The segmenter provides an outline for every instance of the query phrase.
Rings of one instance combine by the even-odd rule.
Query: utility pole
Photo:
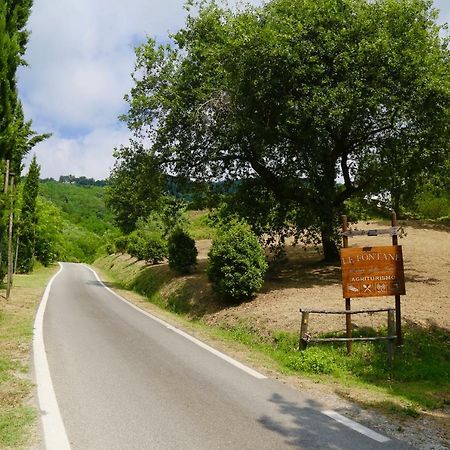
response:
[[[14,207],[14,174],[9,172],[11,190],[10,195],[10,211],[9,220],[8,243],[8,273],[7,280],[6,299],[9,299],[11,291],[13,279],[13,266],[14,262],[13,253],[13,244],[12,240],[13,236],[13,229]]]

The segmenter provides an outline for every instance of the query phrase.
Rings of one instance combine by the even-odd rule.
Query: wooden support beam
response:
[[[351,313],[348,312],[351,310],[351,298],[345,298],[345,308],[347,312],[346,314],[346,335],[348,340],[347,343],[347,354],[350,355],[352,348],[352,343],[351,339],[352,335],[352,330]],[[348,230],[348,225],[347,216],[343,215],[341,219],[342,223],[343,241],[343,248],[348,248],[348,238],[345,234]]]

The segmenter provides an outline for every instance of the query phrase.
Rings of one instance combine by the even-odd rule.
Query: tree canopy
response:
[[[151,152],[146,151],[141,144],[131,141],[129,147],[122,147],[115,151],[116,162],[108,180],[106,203],[113,212],[117,226],[125,233],[131,233],[135,228],[139,218],[147,218],[154,209],[159,209],[161,198],[163,194],[163,177],[158,163]]]
[[[344,201],[360,193],[399,189],[405,181],[426,173],[448,155],[450,123],[450,55],[447,41],[440,34],[441,28],[436,22],[437,14],[429,0],[273,0],[260,7],[246,6],[236,11],[212,2],[196,3],[198,14],[189,16],[185,27],[173,36],[174,45],[159,46],[151,39],[136,49],[135,84],[128,98],[130,107],[125,119],[138,138],[150,140],[153,153],[158,156],[167,171],[196,179],[252,179],[278,201],[301,206],[302,224],[317,226],[321,232],[325,255],[329,260],[337,255],[334,239],[335,221]],[[343,181],[341,187],[335,182],[339,178]]]

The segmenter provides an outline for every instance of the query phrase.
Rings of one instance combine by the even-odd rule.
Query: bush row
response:
[[[214,292],[221,297],[239,301],[249,298],[262,287],[266,271],[268,267],[263,249],[257,238],[248,225],[242,222],[234,222],[218,230],[208,255],[207,274]],[[182,227],[176,227],[165,240],[162,231],[148,226],[141,226],[128,236],[121,236],[116,238],[113,243],[108,245],[108,253],[127,253],[139,259],[154,264],[168,258],[170,268],[181,274],[191,273],[197,262],[197,250],[195,246],[195,242]]]
[[[140,260],[143,260],[149,263],[156,264],[168,258],[170,267],[180,273],[188,273],[196,266],[197,252],[195,242],[186,231],[177,226],[172,232],[166,240],[160,230],[140,228],[126,236],[120,236],[107,246],[108,253],[127,253]]]

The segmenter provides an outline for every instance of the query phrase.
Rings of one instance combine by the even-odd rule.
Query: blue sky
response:
[[[117,117],[127,109],[123,97],[133,85],[130,75],[133,69],[135,45],[145,40],[146,34],[160,41],[166,40],[169,31],[174,32],[183,25],[185,17],[182,0],[56,0],[35,0],[28,28],[32,31],[26,57],[29,66],[21,69],[19,73],[19,88],[27,118],[33,120],[34,129],[39,132],[53,132],[53,137],[34,148],[41,167],[41,176],[58,178],[62,174],[84,175],[98,179],[106,178],[113,163],[112,151],[114,147],[127,143],[129,136],[126,126],[118,121]],[[434,5],[441,10],[440,22],[450,22],[450,0],[436,0]],[[257,5],[261,0],[253,0]]]

